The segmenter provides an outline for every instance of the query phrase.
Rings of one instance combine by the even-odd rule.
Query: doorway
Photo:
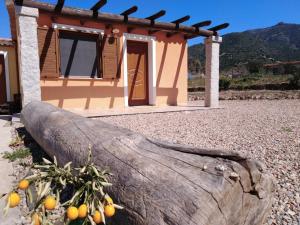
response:
[[[1,53],[0,55],[0,105],[6,103],[7,99],[6,92],[6,86],[5,69],[5,62],[4,57]]]
[[[148,69],[148,42],[133,41],[129,40],[127,42],[127,62],[128,84],[128,106],[149,105],[149,100]]]

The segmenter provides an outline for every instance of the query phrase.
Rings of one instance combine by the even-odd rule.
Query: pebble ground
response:
[[[253,101],[221,101],[221,105],[222,109],[217,109],[187,112],[166,113],[131,115],[98,118],[98,119],[142,133],[146,136],[171,142],[200,147],[224,149],[225,150],[233,150],[260,160],[264,162],[276,180],[276,187],[275,200],[272,208],[272,212],[265,224],[300,225],[300,100],[255,100]],[[196,100],[193,104],[200,104]]]

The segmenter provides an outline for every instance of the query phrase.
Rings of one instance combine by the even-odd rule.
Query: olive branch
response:
[[[105,188],[113,185],[109,181],[109,176],[113,175],[106,170],[99,170],[92,161],[92,156],[91,145],[88,149],[89,151],[88,158],[85,165],[78,167],[72,167],[72,162],[68,162],[62,167],[59,166],[55,155],[52,162],[44,158],[42,164],[34,164],[31,170],[33,174],[24,178],[26,180],[30,183],[30,187],[25,189],[25,196],[30,206],[31,204],[29,215],[37,215],[37,220],[33,219],[32,223],[33,225],[42,224],[53,225],[57,220],[51,218],[52,210],[57,209],[61,207],[65,208],[70,207],[78,207],[83,204],[87,206],[86,215],[80,218],[82,225],[90,224],[94,225],[100,221],[105,224],[105,218],[113,216],[115,208],[118,209],[124,208],[114,203],[109,195],[105,192]],[[64,224],[68,224],[72,220],[76,220],[78,216],[75,209],[64,217],[58,219],[63,220]],[[52,196],[55,202],[54,208],[47,206],[47,197]],[[10,206],[9,195],[5,211],[7,211]],[[100,216],[98,219],[91,217],[100,212]],[[17,186],[12,192],[18,192]]]

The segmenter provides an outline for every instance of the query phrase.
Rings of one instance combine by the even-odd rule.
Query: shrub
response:
[[[300,69],[298,69],[298,71],[293,74],[289,80],[289,84],[291,88],[296,89],[300,88]]]
[[[221,77],[219,81],[219,86],[220,90],[228,90],[230,87],[231,83],[231,79],[227,77]]]
[[[249,63],[248,61],[247,68],[250,74],[259,73],[262,69],[263,67],[261,62],[255,61],[250,61]]]

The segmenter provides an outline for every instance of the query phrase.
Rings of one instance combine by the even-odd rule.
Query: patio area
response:
[[[144,114],[162,113],[177,112],[207,110],[216,109],[220,109],[220,107],[218,108],[214,108],[204,107],[204,102],[202,101],[194,101],[192,102],[188,102],[187,105],[169,106],[153,106],[149,105],[143,106],[135,106],[117,109],[97,110],[89,110],[73,109],[68,111],[70,111],[85,117],[92,118],[102,117],[115,116],[127,115]]]

